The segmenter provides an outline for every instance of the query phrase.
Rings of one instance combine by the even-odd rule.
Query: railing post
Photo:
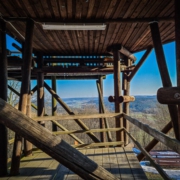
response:
[[[56,99],[52,96],[52,116],[56,116],[57,114],[57,103]],[[56,76],[52,76],[51,78],[52,84],[52,91],[53,89],[56,93]],[[57,127],[53,122],[52,125],[52,131],[57,131]]]
[[[101,98],[99,93],[99,113],[103,113],[102,110],[102,105],[100,99],[104,100],[103,99],[103,77],[101,76],[100,75],[98,81],[101,92],[102,97]],[[100,138],[101,142],[105,142],[106,140],[106,136],[105,132],[101,132],[100,134]],[[102,129],[106,128],[105,127],[104,119],[102,118],[99,119],[100,127]]]
[[[114,87],[115,103],[115,112],[118,113],[122,113],[122,103],[121,105],[118,101],[118,98],[121,94],[121,78],[120,74],[121,70],[120,59],[120,54],[118,50],[119,49],[115,47],[117,46],[113,46],[113,47],[112,51],[113,49],[114,65]],[[122,128],[123,126],[123,118],[116,118],[115,123],[117,128],[120,127]],[[116,140],[119,141],[123,141],[124,139],[124,133],[122,132],[116,132]]]
[[[38,106],[37,115],[40,116],[44,116],[45,112],[44,101],[44,72],[38,72],[37,75],[37,88],[38,86],[37,91],[37,108]],[[38,53],[37,56],[38,61],[37,62],[38,68],[40,68],[40,70],[43,66],[43,57],[42,53]],[[45,122],[43,121],[38,122],[43,126],[45,126]]]

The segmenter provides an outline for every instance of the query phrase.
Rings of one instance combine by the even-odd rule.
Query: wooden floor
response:
[[[132,151],[132,148],[121,148],[101,148],[81,150],[82,153],[86,155],[91,159],[96,162],[110,172],[121,179],[131,180],[132,179],[143,180],[147,179],[144,172],[141,167],[136,157]],[[0,180],[22,180],[20,179],[27,180],[33,180],[37,179],[46,180],[77,180],[82,179],[67,168],[60,164],[55,160],[50,157],[41,151],[38,150],[34,152],[32,157],[28,157],[22,158],[21,163],[20,175],[15,177],[8,177],[0,178]]]

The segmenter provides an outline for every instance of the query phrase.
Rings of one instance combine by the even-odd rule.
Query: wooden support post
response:
[[[101,106],[102,108],[102,113],[105,113],[105,108],[102,97],[100,86],[97,80],[96,84],[97,83],[98,94],[99,94]],[[112,139],[111,133],[109,130],[107,133],[107,137],[109,142],[113,140]],[[109,128],[109,123],[107,119],[105,118],[104,117],[105,123],[106,128]]]
[[[83,154],[68,144],[59,137],[58,136],[54,136],[51,132],[30,118],[26,116],[12,107],[7,103],[1,99],[0,100],[0,122],[2,123],[12,130],[19,133],[19,134],[27,139],[40,149],[65,166],[84,179],[98,179],[111,180],[120,179],[113,175]]]
[[[115,100],[116,98],[115,103],[115,112],[118,113],[122,113],[122,105],[118,102],[118,98],[121,94],[121,82],[120,71],[121,67],[120,62],[120,54],[117,48],[115,47],[113,48],[114,64],[114,88]],[[123,118],[116,118],[115,123],[116,121],[116,128],[122,128],[123,126]],[[116,141],[123,141],[124,139],[124,133],[122,132],[116,132]]]
[[[20,96],[19,109],[23,114],[26,114],[27,103],[29,91],[29,85],[31,73],[32,54],[32,49],[33,35],[34,25],[34,21],[30,19],[28,19],[26,25],[26,29],[24,51],[23,61],[22,76],[21,92]],[[22,139],[16,132],[15,138],[13,152],[10,175],[18,175],[19,173],[20,160],[21,154],[22,143]]]
[[[1,83],[0,90],[0,98],[1,98],[6,101],[7,101],[7,64],[6,47],[6,23],[0,20],[0,30],[1,28],[0,35],[0,85]],[[8,136],[7,134],[7,130],[6,126],[0,123],[0,177],[7,175],[7,158],[8,160],[7,151],[8,153],[7,146],[8,142],[7,141]]]
[[[174,5],[175,11],[175,38],[176,44],[175,42],[176,48],[176,59],[177,75],[177,86],[180,87],[180,1],[176,0],[175,1],[175,7]],[[178,104],[178,117],[177,124],[175,124],[179,127],[177,128],[179,131],[177,133],[178,138],[176,139],[180,140],[180,104]]]
[[[102,113],[102,111],[101,98],[103,100],[103,80],[103,76],[99,76],[98,82],[99,80],[99,86],[101,91],[101,95],[102,97],[100,97],[100,93],[99,96],[99,113]],[[106,128],[105,127],[105,123],[103,118],[100,118],[99,121],[101,130],[102,129]],[[105,132],[101,132],[100,135],[101,142],[105,142],[106,140],[106,136]]]
[[[43,117],[45,113],[44,100],[44,73],[42,72],[38,72],[37,75],[37,108],[38,106],[37,114],[39,117]],[[37,57],[38,61],[37,62],[38,68],[42,68],[43,66],[43,55],[40,53],[38,53]],[[43,121],[38,122],[43,126],[45,126],[45,122]]]
[[[56,116],[57,114],[57,103],[56,99],[52,96],[52,116]],[[52,84],[52,88],[56,93],[56,76],[52,76],[51,78]],[[52,131],[57,131],[57,127],[53,122],[52,125]]]
[[[49,92],[57,101],[59,103],[60,103],[61,106],[65,109],[67,113],[71,115],[75,115],[74,112],[71,111],[71,110],[63,101],[49,86],[47,86],[49,85],[44,82],[44,86]],[[75,119],[75,122],[84,130],[89,130],[89,128],[79,119]],[[88,133],[87,135],[95,142],[100,142],[98,138],[92,133]]]
[[[157,99],[159,103],[164,104],[180,104],[180,87],[165,87],[167,88],[162,88],[158,89],[157,94]]]
[[[128,81],[131,81],[134,76],[142,65],[147,58],[150,53],[151,53],[152,49],[152,47],[149,47],[144,54],[138,63],[135,67],[133,71],[131,73],[128,78]]]
[[[159,29],[158,24],[157,22],[152,22],[151,24],[150,22],[151,33],[153,42],[156,55],[156,57],[162,81],[163,87],[172,87],[172,85],[168,71],[165,58],[161,41]],[[173,123],[173,127],[176,139],[180,140],[180,129],[178,121],[178,113],[177,106],[175,105],[168,105],[168,109],[170,114],[172,123]]]
[[[29,117],[31,117],[31,91],[30,93],[31,87],[31,80],[29,80],[29,84],[28,91],[29,91],[27,96],[26,99],[27,97],[27,102],[25,112],[26,110],[26,115]],[[32,144],[28,141],[26,139],[22,139],[24,140],[24,151],[23,151],[25,156],[29,156],[32,155]],[[25,53],[24,55],[25,51],[24,52],[25,48],[25,44],[23,43],[22,43],[22,61],[23,59],[22,64],[23,68],[24,66],[24,57]],[[31,62],[32,64],[32,59]]]
[[[124,90],[123,88],[124,92],[123,91],[124,95],[125,96],[121,96],[123,97],[122,100],[124,102],[123,105],[123,112],[128,115],[129,115],[129,104],[130,106],[129,102],[133,101],[136,99],[132,96],[128,96],[130,95],[130,81],[128,79],[128,73],[123,73],[123,78]],[[124,117],[123,120],[123,126],[129,133],[129,123]],[[127,134],[127,133],[124,132],[124,144],[127,145],[129,144],[129,138]],[[130,60],[126,58],[125,60],[126,60],[125,62],[128,67],[132,65]]]
[[[126,95],[118,97],[118,101],[119,103],[123,103],[124,101],[124,103],[128,102],[132,102],[135,101],[135,97],[133,96]],[[108,98],[109,102],[115,102],[115,96],[109,96]],[[126,87],[128,83],[126,82],[124,80],[124,83],[126,83]]]
[[[31,143],[25,139],[24,140],[24,155],[27,156],[32,155],[32,143]],[[29,92],[27,100],[27,104],[26,115],[31,118],[31,89],[30,91],[31,87],[31,82],[29,85]]]

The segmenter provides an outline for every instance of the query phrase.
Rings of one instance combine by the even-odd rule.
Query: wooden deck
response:
[[[146,176],[139,163],[131,148],[123,148],[117,147],[113,148],[107,148],[85,149],[80,151],[96,162],[107,170],[121,179],[131,180],[132,179],[143,180],[147,180]],[[15,177],[8,177],[0,178],[0,180],[27,180],[33,180],[37,179],[46,180],[77,180],[82,179],[67,168],[60,164],[56,161],[43,152],[38,150],[34,152],[32,157],[26,157],[22,158],[21,162],[20,175]]]

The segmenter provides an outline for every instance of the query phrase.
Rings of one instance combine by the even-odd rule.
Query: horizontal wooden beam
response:
[[[157,94],[157,99],[159,103],[164,104],[180,104],[180,87],[166,87],[158,89]]]
[[[79,19],[79,20],[70,19],[62,20],[62,18],[58,19],[59,18],[33,18],[34,21],[38,23],[39,22],[49,22],[66,23],[86,23],[84,24],[91,23],[105,23],[109,24],[110,23],[143,23],[148,23],[153,21],[166,22],[174,22],[174,17],[169,17],[169,16],[167,17],[160,17],[142,18],[125,18],[107,19],[95,19],[93,20],[89,19],[84,20]],[[7,21],[11,22],[18,21],[27,21],[27,17],[2,17]]]
[[[56,131],[52,133],[56,135],[65,134],[69,134],[80,133],[84,133],[97,132],[101,132],[116,131],[121,131],[124,129],[122,128],[108,128],[104,129],[91,129],[87,131],[85,130],[78,130],[64,131]]]
[[[109,118],[122,117],[122,113],[107,113],[105,114],[84,114],[74,115],[70,115],[54,116],[49,116],[39,117],[35,117],[32,119],[36,121],[40,121],[44,120],[42,121],[57,120],[67,120],[82,119],[89,119],[98,118],[96,119],[101,118]]]
[[[128,50],[123,46],[120,44],[116,44],[112,45],[108,47],[107,46],[107,51],[111,54],[113,54],[113,51],[116,49],[117,50],[124,55],[133,61],[133,64],[136,60],[136,57]]]
[[[135,125],[147,133],[152,136],[156,139],[164,144],[168,147],[175,151],[176,152],[180,154],[180,141],[179,141],[168,136],[161,132],[156,130],[157,129],[152,128],[146,124],[143,123],[123,113],[123,117],[128,120],[133,124]]]
[[[52,120],[53,123],[61,129],[63,130],[64,134],[67,134],[71,137],[76,141],[81,144],[84,144],[84,142],[82,141],[72,133],[67,133],[65,132],[69,132],[66,128],[56,121],[54,120]],[[54,132],[53,134],[55,134]],[[56,135],[57,135],[57,134],[56,133]]]
[[[119,96],[118,101],[119,103],[126,102],[131,102],[135,101],[135,97],[133,96]],[[109,102],[115,102],[115,96],[109,96],[108,98]]]
[[[40,69],[41,68],[34,68],[32,71],[32,73],[36,73],[41,72],[52,74],[50,73],[55,73],[58,75],[56,76],[61,75],[66,75],[64,74],[68,75],[68,74],[72,75],[76,74],[77,75],[84,74],[84,75],[86,74],[91,75],[89,74],[96,75],[102,75],[109,74],[113,73],[113,67],[111,68],[107,68],[91,67],[93,68],[87,67],[89,66],[82,68],[84,67],[71,67],[65,68],[58,66],[54,67],[44,67]]]
[[[103,146],[101,147],[108,146],[113,146],[122,145],[125,143],[122,141],[118,141],[116,142],[108,142],[94,143],[87,144],[73,145],[73,147],[78,148],[85,148],[96,147],[100,147]]]

